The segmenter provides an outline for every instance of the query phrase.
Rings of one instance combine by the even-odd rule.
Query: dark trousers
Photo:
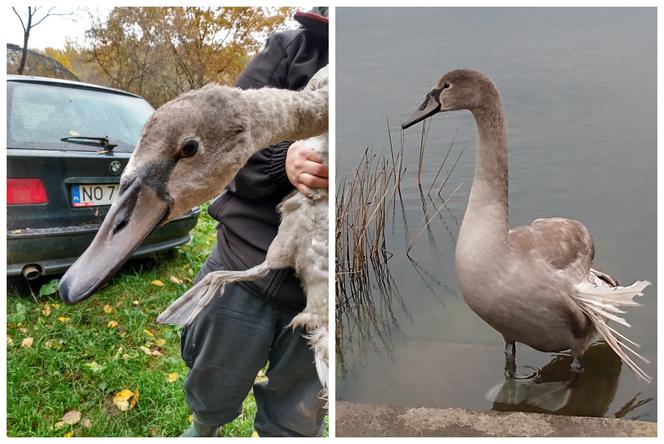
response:
[[[182,333],[181,344],[182,356],[190,370],[184,385],[186,400],[190,408],[199,419],[206,423],[220,426],[233,420],[241,413],[242,403],[253,386],[257,409],[254,427],[260,436],[319,436],[323,433],[324,401],[319,397],[321,388],[313,362],[314,357],[300,329],[293,330],[286,327],[294,315],[281,310],[257,297],[238,285],[226,285],[224,293],[215,297]],[[223,268],[215,249],[196,277],[196,282],[209,272]],[[269,362],[266,381],[254,383],[257,373]]]

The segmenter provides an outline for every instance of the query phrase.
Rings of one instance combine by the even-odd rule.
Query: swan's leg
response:
[[[328,372],[329,365],[328,360],[328,316],[327,312],[328,302],[328,293],[327,276],[320,274],[314,283],[309,279],[304,279],[305,287],[305,292],[307,296],[307,303],[306,308],[292,319],[289,325],[290,328],[302,327],[306,332],[305,336],[314,352],[315,363],[320,382],[323,387],[323,396],[327,396]]]
[[[581,378],[582,372],[572,372],[572,375],[568,383],[569,388],[573,389],[576,388]]]
[[[505,357],[505,376],[508,378],[514,378],[516,371],[516,346],[515,341],[506,341],[505,350],[504,349]]]
[[[305,293],[307,297],[306,306],[303,310],[292,319],[288,326],[293,329],[301,327],[309,333],[322,325],[327,323],[328,295],[328,286],[327,275],[318,276],[313,283],[309,278],[304,280]]]
[[[506,342],[505,349],[504,354],[505,352],[505,355],[506,361],[513,362],[515,362],[516,358],[516,345],[515,341],[510,341],[512,342]]]
[[[580,358],[576,356],[574,356],[574,358],[570,366],[570,368],[571,372],[575,374],[579,374],[583,372],[583,367]]]

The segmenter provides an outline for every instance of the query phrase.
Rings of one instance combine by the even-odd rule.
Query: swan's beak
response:
[[[402,122],[402,129],[406,129],[415,124],[435,114],[441,110],[441,105],[438,100],[438,99],[434,94],[430,92],[426,97],[424,102],[406,121]]]
[[[90,245],[67,271],[61,280],[59,286],[59,295],[65,303],[72,304],[79,302],[90,296],[121,267],[141,243],[168,215],[171,205],[170,201],[142,179],[137,178],[131,184],[113,203],[98,232]]]

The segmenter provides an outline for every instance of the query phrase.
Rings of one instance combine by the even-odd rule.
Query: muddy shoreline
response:
[[[359,404],[343,401],[336,401],[336,436],[342,437],[379,436],[433,436],[448,437],[489,436],[520,437],[546,436],[557,437],[657,437],[657,424],[652,422],[626,420],[622,419],[551,415],[534,413],[488,411],[480,412],[455,408],[413,408],[367,404]]]

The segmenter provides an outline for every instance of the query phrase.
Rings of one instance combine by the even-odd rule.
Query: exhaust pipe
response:
[[[35,279],[39,278],[42,274],[41,268],[37,265],[28,265],[23,268],[22,273],[23,277],[29,281],[35,280]]]

